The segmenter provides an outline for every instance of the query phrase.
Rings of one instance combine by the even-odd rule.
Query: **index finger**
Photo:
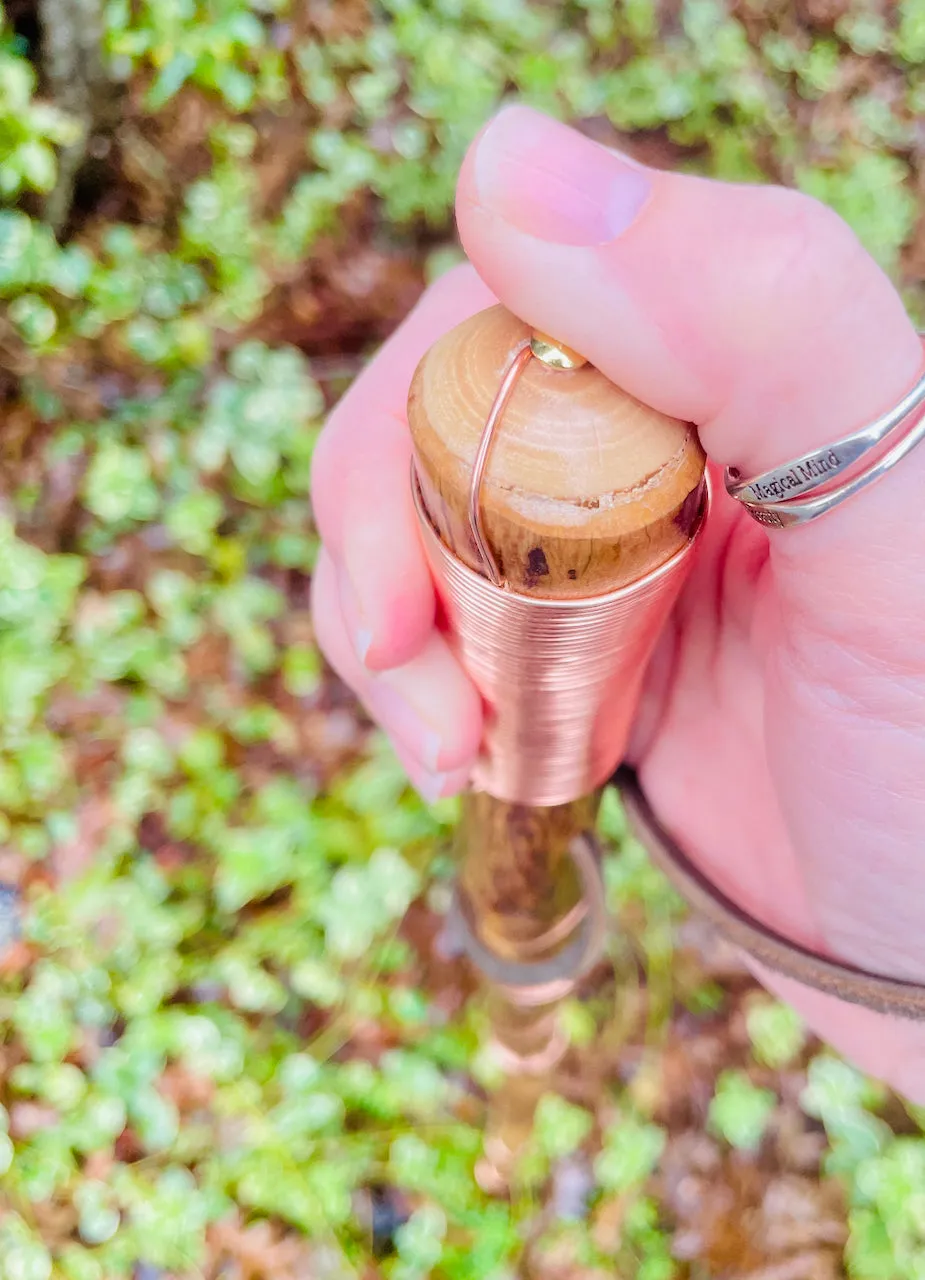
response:
[[[496,303],[494,297],[469,265],[452,269],[427,290],[420,302],[384,345],[332,412],[315,449],[312,473],[312,500],[316,523],[337,570],[342,607],[360,657],[370,669],[385,670],[409,662],[424,647],[434,621],[434,592],[420,542],[409,482],[411,444],[406,417],[407,393],[416,365],[436,338],[474,313]]]

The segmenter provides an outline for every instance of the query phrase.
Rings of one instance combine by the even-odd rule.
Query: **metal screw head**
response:
[[[570,348],[539,331],[535,331],[530,340],[531,353],[545,365],[550,368],[565,371],[575,370],[587,364],[586,358]]]

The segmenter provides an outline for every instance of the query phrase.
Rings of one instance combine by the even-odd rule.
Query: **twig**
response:
[[[86,158],[93,130],[104,117],[107,104],[109,83],[102,56],[103,29],[102,0],[37,0],[43,40],[43,65],[56,105],[81,125],[80,140],[60,152],[57,183],[45,200],[44,216],[56,232],[67,222],[72,205],[77,177]]]

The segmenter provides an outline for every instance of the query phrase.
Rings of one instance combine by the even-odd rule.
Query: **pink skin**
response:
[[[412,369],[436,335],[497,298],[524,319],[581,351],[617,383],[648,404],[697,423],[712,464],[759,471],[838,437],[894,404],[923,368],[922,346],[894,290],[845,225],[826,208],[792,191],[724,184],[648,170],[531,111],[516,106],[501,113],[477,139],[460,174],[457,208],[460,233],[471,263],[436,284],[336,409],[318,447],[314,481],[315,507],[326,549],[315,585],[315,618],[323,651],[394,739],[412,780],[430,797],[463,789],[480,733],[479,701],[433,626],[433,596],[408,501],[409,443],[403,410]],[[925,982],[925,501],[925,449],[872,488],[812,525],[768,535],[720,491],[694,574],[649,674],[631,751],[659,815],[707,874],[746,909],[792,938],[873,971]],[[925,1103],[925,1026],[872,1014],[762,972],[761,980],[799,1009],[815,1029],[865,1069]]]

